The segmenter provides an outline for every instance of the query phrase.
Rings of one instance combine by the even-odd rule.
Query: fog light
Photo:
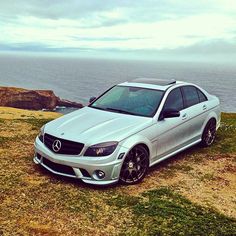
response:
[[[95,170],[96,175],[99,179],[103,179],[105,177],[105,173],[101,170],[97,170],[96,172]]]

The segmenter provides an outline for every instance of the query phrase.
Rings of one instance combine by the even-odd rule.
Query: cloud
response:
[[[173,49],[155,49],[157,50],[149,49],[132,49],[134,50],[127,49],[123,50],[123,49],[109,47],[105,48],[99,48],[95,49],[94,47],[63,47],[65,48],[57,47],[53,47],[50,45],[45,44],[29,43],[18,43],[13,45],[11,44],[0,44],[0,50],[7,51],[7,50],[16,51],[23,51],[52,52],[68,52],[66,51],[72,52],[91,51],[102,52],[102,51],[119,53],[120,52],[131,53],[135,53],[144,55],[148,56],[162,55],[160,56],[177,55],[179,56],[184,55],[201,55],[205,56],[209,55],[213,56],[219,54],[232,54],[236,55],[236,45],[234,41],[216,40],[212,40],[208,41],[204,41],[188,46],[180,47]],[[104,41],[128,40],[126,38],[122,38],[105,38]],[[96,41],[102,39],[93,39]],[[88,39],[83,39],[86,40]]]
[[[219,40],[212,40],[200,42],[195,44],[188,47],[181,47],[173,51],[172,52],[190,54],[198,54],[207,55],[212,54],[210,55],[223,54],[235,54],[236,56],[236,38],[233,39],[229,41],[228,41],[217,39]],[[171,51],[171,50],[169,51],[170,53]]]
[[[147,39],[144,37],[83,37],[71,36],[72,40],[76,40],[80,42],[83,41],[103,41],[107,42],[122,41],[132,40],[136,40]]]
[[[45,44],[33,43],[16,43],[14,44],[0,43],[0,50],[3,51],[21,51],[38,52],[48,52],[46,51],[50,50],[50,46]]]
[[[181,50],[186,52],[192,48],[192,54],[195,50],[204,53],[206,49],[212,48],[212,54],[215,48],[229,53],[226,44],[230,44],[235,41],[236,11],[236,2],[232,0],[213,0],[205,1],[201,0],[197,1],[191,0],[187,1],[179,0],[141,0],[137,1],[129,0],[119,0],[107,1],[95,0],[87,1],[69,0],[65,1],[51,0],[21,0],[20,2],[16,0],[8,0],[0,2],[0,26],[1,32],[0,43],[1,45],[0,50],[8,50],[45,51],[73,51],[77,52],[83,50],[125,52],[130,51],[134,52],[149,51],[157,52],[164,51],[176,51]],[[204,41],[207,45],[205,50],[201,49]]]
[[[101,4],[101,1],[83,1],[69,0],[65,1],[49,0],[21,0],[20,3],[15,0],[10,0],[6,1],[1,1],[1,8],[0,12],[5,15],[20,16],[33,16],[43,18],[49,18],[53,19],[64,18],[79,18],[82,16],[98,11],[105,10],[109,10],[112,6],[112,4],[108,2],[108,4]]]
[[[184,16],[197,14],[211,11],[215,9],[214,5],[206,5],[205,1],[201,0],[200,1],[164,0],[142,0],[138,1],[128,0],[117,0],[109,1],[93,0],[87,1],[69,0],[65,1],[51,0],[21,0],[20,3],[16,0],[10,0],[6,1],[1,1],[0,6],[0,15],[7,17],[11,16],[12,18],[23,16],[34,16],[39,18],[56,19],[88,19],[92,17],[109,17],[109,16],[113,17],[117,12],[125,12],[124,18],[130,22],[136,21],[142,22],[146,21],[150,22],[152,21],[170,18],[176,18]]]

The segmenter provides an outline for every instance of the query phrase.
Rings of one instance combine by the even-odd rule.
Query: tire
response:
[[[122,166],[120,174],[120,181],[124,184],[134,184],[138,183],[144,178],[147,173],[149,166],[149,156],[148,152],[145,147],[141,145],[137,145],[130,150],[125,159]]]
[[[216,133],[216,121],[213,119],[211,119],[207,124],[204,129],[202,136],[201,146],[203,147],[207,147],[211,146],[215,139]]]

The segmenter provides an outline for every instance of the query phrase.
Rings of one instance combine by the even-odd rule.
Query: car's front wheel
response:
[[[148,170],[149,164],[149,156],[148,152],[145,147],[141,145],[137,145],[130,150],[125,159],[123,163],[122,168],[120,174],[120,180],[122,183],[129,184],[135,184],[141,181],[145,176]]]
[[[214,142],[216,134],[216,124],[215,120],[211,119],[207,124],[203,132],[202,137],[201,145],[204,147],[208,147],[209,146]]]

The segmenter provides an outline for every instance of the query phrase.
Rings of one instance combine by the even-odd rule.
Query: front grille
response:
[[[82,143],[71,141],[59,138],[56,137],[48,134],[44,134],[44,142],[45,146],[55,153],[61,154],[74,155],[79,155],[81,152],[84,146],[84,144]],[[55,140],[59,140],[61,143],[61,147],[57,152],[53,150],[53,144]]]
[[[75,176],[75,174],[72,167],[63,165],[62,164],[58,164],[51,161],[43,157],[43,161],[42,161],[44,165],[45,165],[54,171],[59,172],[57,173],[62,173]]]

